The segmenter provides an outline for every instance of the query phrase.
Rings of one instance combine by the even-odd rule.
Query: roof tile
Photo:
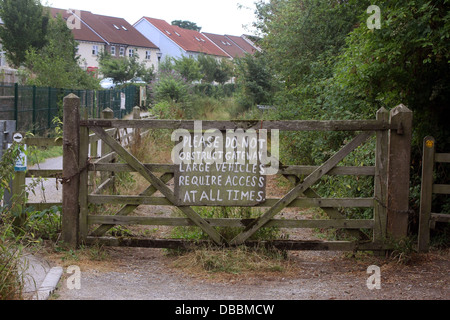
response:
[[[228,57],[228,55],[209,40],[201,33],[194,30],[184,29],[177,26],[172,25],[163,20],[153,18],[145,17],[145,19],[153,25],[183,49],[188,52],[198,52],[207,54],[212,55],[224,57]]]

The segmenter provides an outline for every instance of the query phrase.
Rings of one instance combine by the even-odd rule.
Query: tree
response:
[[[401,0],[395,1],[381,0],[374,3],[381,8],[381,29],[370,30],[367,25],[368,18],[367,9],[373,1],[359,0],[332,0],[328,1],[312,0],[273,0],[258,2],[258,28],[265,38],[259,43],[268,57],[268,62],[284,85],[276,98],[279,108],[272,116],[287,119],[349,119],[374,117],[380,107],[390,109],[403,102],[414,112],[414,135],[412,165],[412,191],[420,189],[420,156],[423,137],[430,134],[436,137],[443,152],[450,148],[449,106],[450,94],[450,2],[446,0]],[[335,134],[317,135],[315,139],[289,135],[284,150],[290,149],[292,160],[309,155],[311,164],[321,162],[327,155],[323,150],[336,150],[343,141]]]
[[[347,34],[359,23],[357,12],[364,13],[370,1],[352,0],[345,1],[337,0],[324,1],[320,0],[271,0],[270,2],[260,1],[257,5],[258,21],[256,25],[264,36],[263,40],[259,45],[263,47],[273,68],[286,83],[286,87],[293,89],[307,85],[316,79],[321,79],[332,76],[333,71],[333,61],[337,56],[344,45]]]
[[[334,77],[329,81],[330,88],[339,88],[341,95],[345,95],[347,99],[341,99],[343,107],[356,113],[374,113],[379,107],[392,108],[402,103],[414,112],[414,127],[411,169],[412,175],[411,181],[412,193],[417,199],[420,188],[422,141],[425,136],[430,135],[436,137],[438,152],[447,152],[450,148],[450,129],[448,122],[450,115],[450,48],[449,44],[450,34],[450,2],[446,0],[427,1],[423,0],[412,1],[408,0],[389,1],[385,0],[376,2],[382,10],[382,22],[380,30],[369,30],[363,23],[348,36],[346,48],[342,52],[336,65]],[[444,168],[437,165],[437,181],[444,183],[449,181]],[[450,208],[450,201],[437,197],[434,206]],[[327,94],[332,100],[337,94],[337,90],[333,90]],[[418,202],[411,202],[411,208],[417,208]],[[368,17],[362,16],[361,21]]]
[[[200,66],[198,62],[195,58],[191,57],[182,56],[182,57],[178,59],[174,59],[174,70],[178,72],[182,77],[186,79],[187,82],[191,82],[200,80],[202,77],[202,75],[200,71]]]
[[[202,28],[202,27],[197,26],[197,24],[193,22],[184,20],[173,20],[171,24],[179,27],[185,29],[194,30],[200,32]]]
[[[44,10],[39,0],[0,0],[0,16],[4,23],[3,28],[0,28],[0,36],[7,58],[12,65],[19,68],[25,61],[26,52],[31,48],[38,50],[43,48],[47,40],[46,36],[49,19],[48,15],[44,15]]]
[[[231,76],[233,71],[233,67],[231,63],[225,59],[221,59],[220,62],[215,58],[209,55],[201,55],[197,58],[200,68],[200,70],[203,75],[202,81],[209,83],[215,82],[223,84],[229,80]]]
[[[144,62],[140,63],[138,54],[136,53],[131,57],[122,57],[118,58],[112,57],[110,53],[103,51],[99,55],[99,63],[100,67],[99,71],[104,77],[113,79],[114,83],[123,83],[127,81],[133,81],[137,78],[142,78],[145,82],[149,82],[153,79],[154,75],[154,67],[147,68]]]
[[[250,54],[236,60],[236,66],[237,82],[241,88],[240,97],[241,103],[247,108],[257,104],[272,104],[274,101],[274,94],[278,89],[278,83],[276,79],[273,75],[273,72],[270,68],[267,58],[264,54],[259,53],[252,56]]]
[[[27,82],[28,85],[47,86],[58,88],[85,89],[93,89],[98,87],[98,81],[84,71],[79,65],[79,59],[77,55],[77,43],[74,39],[72,32],[67,26],[66,22],[60,15],[55,19],[49,19],[48,30],[45,39],[46,45],[39,50],[31,46],[25,53],[25,60],[23,65],[32,73]]]
[[[232,75],[233,71],[233,67],[232,63],[228,60],[224,59],[221,59],[217,66],[214,79],[217,83],[222,84],[223,84],[229,80]]]

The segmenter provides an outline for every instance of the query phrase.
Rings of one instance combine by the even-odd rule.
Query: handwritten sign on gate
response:
[[[208,130],[204,132],[200,129],[201,125],[197,124],[194,133],[184,130],[178,130],[172,135],[172,140],[177,143],[172,153],[172,160],[176,166],[175,173],[175,196],[177,200],[177,205],[182,206],[254,206],[266,201],[266,192],[267,176],[270,171],[266,163],[271,163],[267,153],[267,134],[263,135],[255,130],[249,130],[245,131],[241,129],[224,131],[216,130]]]

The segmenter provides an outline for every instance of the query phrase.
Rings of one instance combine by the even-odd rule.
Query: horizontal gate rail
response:
[[[249,247],[264,248],[275,248],[281,250],[289,250],[296,251],[300,250],[307,251],[379,251],[386,250],[386,245],[378,243],[368,242],[336,241],[298,241],[277,240],[273,241],[246,241],[245,245]],[[174,239],[143,239],[137,238],[89,237],[85,240],[88,245],[94,245],[98,244],[106,246],[133,247],[164,248],[162,249],[188,249],[197,248],[200,246],[210,247],[215,244],[211,241],[193,241]]]
[[[290,208],[294,207],[299,208],[319,207],[324,208],[336,207],[345,208],[370,208],[374,206],[375,200],[372,198],[353,198],[343,199],[334,198],[330,199],[322,198],[297,198],[286,206]],[[116,205],[120,204],[137,205],[147,205],[170,206],[175,206],[169,199],[162,197],[131,196],[109,195],[90,195],[88,197],[89,203],[96,204],[109,204]],[[266,201],[254,207],[271,207],[277,203],[280,199],[266,199]]]
[[[347,120],[325,121],[309,121],[293,120],[273,121],[269,120],[259,121],[243,120],[241,121],[202,121],[202,126],[204,130],[213,129],[224,130],[241,128],[246,130],[251,129],[258,129],[273,130],[277,129],[283,131],[373,131],[382,130],[399,129],[398,126],[391,126],[389,122],[377,120]],[[195,120],[85,120],[80,122],[81,126],[96,127],[119,128],[156,129],[179,129],[194,130]]]
[[[272,219],[264,226],[268,228],[274,227],[281,228],[325,228],[348,229],[372,229],[374,226],[374,220],[349,220],[345,219],[333,220],[292,220]],[[89,224],[127,225],[174,226],[196,226],[190,219],[182,218],[147,217],[114,216],[89,216],[88,219]],[[212,227],[233,227],[237,228],[246,227],[252,223],[254,223],[256,219],[205,219]]]
[[[335,167],[326,174],[331,176],[338,175],[375,176],[375,167],[369,166],[362,166],[360,167],[350,166]],[[110,172],[137,172],[129,164],[107,164],[97,163],[95,164],[89,164],[89,171]],[[281,166],[278,174],[285,175],[308,175],[315,171],[319,166],[293,166]],[[145,167],[154,172],[175,172],[176,167],[175,165],[157,164],[144,164]]]

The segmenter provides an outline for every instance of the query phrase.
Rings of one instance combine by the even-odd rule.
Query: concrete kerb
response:
[[[51,295],[55,291],[61,277],[63,273],[63,268],[61,267],[54,267],[48,272],[43,282],[40,287],[36,293],[33,297],[33,300],[48,300]]]
[[[55,290],[63,274],[63,267],[51,267],[48,262],[33,255],[23,257],[23,275],[24,295],[26,299],[37,300],[47,300]]]

